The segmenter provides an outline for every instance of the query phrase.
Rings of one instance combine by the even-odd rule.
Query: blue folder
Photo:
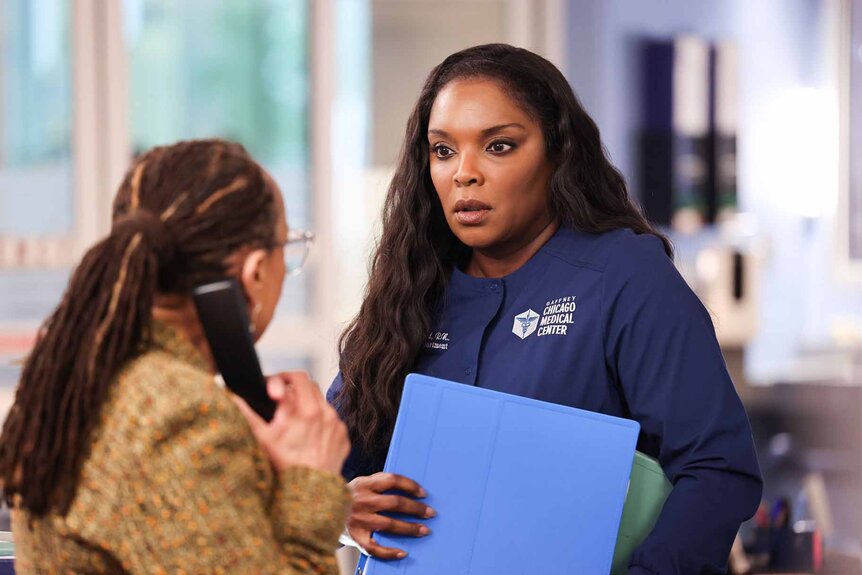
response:
[[[411,374],[406,380],[385,470],[414,478],[429,492],[425,502],[437,510],[438,516],[425,522],[433,532],[423,539],[378,533],[374,538],[382,545],[404,548],[410,555],[394,562],[370,558],[364,568],[365,575],[429,575],[434,574],[485,575],[573,573],[592,575],[609,574],[639,429],[637,422],[419,375]]]

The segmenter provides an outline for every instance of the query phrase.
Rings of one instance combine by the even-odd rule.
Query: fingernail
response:
[[[401,551],[397,553],[397,557],[398,559],[402,559],[406,557],[407,555],[407,553],[403,551]]]
[[[424,490],[425,489],[420,487],[418,494],[419,497],[422,498],[427,497],[427,492]]]
[[[430,529],[426,526],[422,525],[419,529],[419,531],[420,535],[425,536],[429,534],[430,534]]]
[[[425,511],[425,517],[427,518],[431,518],[437,515],[436,511],[432,507],[427,507]]]
[[[285,383],[281,378],[273,377],[268,380],[268,390],[271,395],[275,395],[279,396],[283,394],[285,389]]]

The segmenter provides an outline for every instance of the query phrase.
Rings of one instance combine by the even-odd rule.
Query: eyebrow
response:
[[[481,131],[481,137],[486,137],[490,135],[504,130],[508,128],[517,128],[523,131],[527,130],[521,123],[508,123],[493,126]],[[428,131],[428,135],[435,135],[447,138],[451,137],[449,133],[444,130],[432,129]]]

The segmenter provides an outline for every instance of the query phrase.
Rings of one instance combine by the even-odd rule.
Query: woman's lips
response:
[[[455,218],[460,224],[467,225],[477,225],[482,223],[487,217],[490,212],[487,208],[483,210],[469,211],[463,211],[455,212]]]
[[[469,200],[461,199],[456,202],[454,209],[454,215],[457,222],[463,225],[476,225],[480,224],[486,220],[491,210],[490,206],[477,200]]]

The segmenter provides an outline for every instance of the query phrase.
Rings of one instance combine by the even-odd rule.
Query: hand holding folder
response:
[[[413,374],[407,378],[385,470],[411,477],[425,487],[429,497],[424,501],[440,514],[427,522],[433,535],[419,539],[382,534],[375,536],[381,545],[404,548],[410,555],[399,561],[370,560],[365,568],[366,575],[446,573],[461,574],[570,573],[609,574],[639,430],[636,422]]]
[[[347,523],[347,531],[340,538],[343,544],[360,548],[363,552],[371,553],[376,557],[387,559],[403,558],[405,553],[402,549],[382,546],[376,543],[372,538],[377,530],[419,537],[428,535],[428,527],[416,520],[435,516],[437,512],[420,501],[427,495],[422,487],[409,478],[396,474],[381,472],[372,475],[353,479],[349,486],[353,494],[353,508]],[[396,510],[403,515],[410,515],[409,519],[403,520],[387,516],[389,510]]]

